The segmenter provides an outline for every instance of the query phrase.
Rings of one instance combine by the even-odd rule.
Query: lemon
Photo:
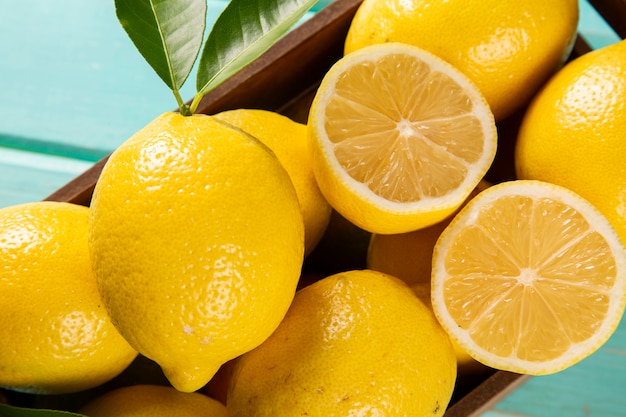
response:
[[[424,283],[430,284],[432,265],[432,255],[437,239],[453,218],[454,214],[440,222],[428,227],[410,232],[397,234],[372,234],[367,248],[366,262],[367,268],[389,274],[401,279],[410,285]],[[464,204],[490,185],[484,179],[470,194]]]
[[[566,188],[545,182],[518,180],[497,184],[482,192],[463,208],[441,235],[434,249],[431,297],[434,312],[452,339],[474,358],[491,367],[520,373],[539,375],[554,373],[573,365],[594,352],[610,337],[620,322],[626,303],[626,250],[608,220],[590,203]]]
[[[92,400],[79,410],[80,414],[90,417],[216,417],[228,417],[226,407],[221,403],[203,394],[197,393],[183,393],[169,386],[151,385],[131,385],[110,391]]]
[[[626,40],[583,55],[569,63],[550,80],[532,102],[523,118],[515,150],[515,164],[518,177],[522,179],[532,179],[550,182],[569,188],[594,204],[609,220],[621,236],[622,241],[626,242],[626,114]]]
[[[450,340],[430,309],[422,303],[405,283],[389,275],[367,270],[353,270],[326,277],[300,290],[283,322],[262,345],[238,358],[233,371],[227,404],[230,417],[334,416],[442,416],[449,402],[456,378],[455,356]]]
[[[100,385],[121,373],[136,358],[136,353],[115,329],[101,303],[92,271],[88,249],[88,232],[89,209],[83,206],[58,202],[36,202],[0,208],[0,303],[2,307],[0,318],[0,386],[14,390],[31,393],[58,394],[81,391]]]
[[[103,169],[93,194],[89,232],[90,246],[98,287],[108,312],[119,331],[140,353],[159,364],[172,385],[181,391],[196,391],[208,382],[223,363],[255,347],[272,333],[284,316],[294,296],[303,261],[304,245],[304,226],[296,193],[288,174],[273,153],[259,141],[206,115],[185,116],[168,111],[135,134],[113,152]]]
[[[526,104],[549,76],[561,66],[571,51],[575,39],[579,13],[577,0],[530,0],[526,1],[508,0],[389,0],[385,1],[364,0],[357,11],[349,29],[345,43],[345,54],[372,44],[391,42],[404,42],[426,49],[458,68],[470,78],[484,94],[497,120],[502,120]]]
[[[319,189],[312,170],[311,159],[307,137],[307,128],[305,124],[298,123],[287,117],[272,111],[252,109],[236,109],[213,115],[218,119],[236,127],[250,134],[268,146],[276,155],[287,171],[294,185],[302,212],[305,230],[305,255],[310,254],[323,235],[329,222],[331,212],[331,208]]]
[[[333,208],[358,227],[369,232],[385,234],[406,232],[429,226],[443,220],[457,209],[481,180],[494,159],[497,143],[495,123],[489,107],[478,89],[460,72],[437,57],[417,47],[398,43],[387,43],[367,47],[341,58],[325,75],[312,103],[308,124],[313,156],[313,171],[322,192]]]

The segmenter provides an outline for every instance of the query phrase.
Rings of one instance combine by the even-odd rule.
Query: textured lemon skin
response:
[[[94,399],[80,409],[80,413],[90,417],[192,417],[227,417],[226,407],[218,401],[200,393],[183,393],[169,386],[149,385],[132,385],[110,391]]]
[[[564,186],[579,194],[592,203],[607,217],[619,234],[623,242],[626,242],[626,119],[626,40],[586,54],[569,63],[551,79],[533,101],[523,119],[516,145],[515,156],[516,170],[519,178],[541,180]]]
[[[291,416],[298,415],[336,417],[354,415],[399,416],[442,416],[451,396],[456,375],[455,355],[450,340],[431,312],[402,281],[389,275],[367,270],[340,273],[323,279],[299,291],[285,319],[273,335],[259,347],[238,359],[232,376],[227,405],[231,417]]]
[[[330,220],[331,207],[325,199],[318,186],[312,169],[311,154],[307,137],[307,125],[296,122],[285,116],[275,112],[257,109],[237,109],[219,113],[213,116],[219,119],[245,131],[253,136],[269,147],[276,155],[287,171],[296,189],[302,212],[305,230],[305,256],[311,253],[323,235]]]
[[[0,338],[0,386],[29,393],[57,394],[76,392],[97,386],[115,377],[130,364],[137,354],[114,328],[100,300],[90,262],[87,236],[89,209],[83,206],[58,202],[38,202],[0,208]]]
[[[447,1],[431,0],[392,0],[388,1],[364,0],[352,21],[345,43],[345,54],[375,43],[402,42],[419,46],[439,56],[458,68],[474,81],[486,98],[497,120],[502,120],[524,105],[556,69],[562,64],[572,48],[578,21],[578,0],[537,0],[521,1],[481,0],[451,0]]]
[[[99,291],[116,327],[139,352],[158,363],[174,387],[182,391],[194,391],[205,385],[223,363],[258,345],[278,326],[293,298],[303,260],[304,228],[296,193],[287,173],[271,151],[251,136],[227,127],[207,115],[182,116],[176,113],[165,113],[130,138],[111,155],[94,190],[89,236],[90,245]]]

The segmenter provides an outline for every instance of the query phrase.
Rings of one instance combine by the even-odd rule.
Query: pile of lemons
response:
[[[613,334],[626,306],[626,146],[626,40],[567,62],[575,38],[578,17],[577,0],[416,2],[365,0],[357,11],[345,41],[345,53],[323,77],[304,124],[267,110],[238,109],[211,115],[163,114],[111,153],[98,180],[89,208],[61,202],[37,202],[0,209],[0,387],[31,394],[68,394],[99,387],[123,373],[139,354],[159,365],[167,384],[118,387],[72,409],[90,417],[130,416],[442,416],[461,377],[501,369],[537,375],[559,372],[593,353]],[[338,268],[333,273],[304,278],[307,262],[333,231],[332,214],[340,217],[368,240],[363,269]],[[515,145],[516,179],[492,185],[484,181],[499,150],[498,123],[517,112],[525,112]]]

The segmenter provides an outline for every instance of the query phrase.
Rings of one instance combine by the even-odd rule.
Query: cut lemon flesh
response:
[[[567,189],[539,181],[512,181],[494,186],[479,194],[461,211],[444,231],[436,244],[433,257],[432,286],[433,307],[440,321],[451,337],[476,359],[491,367],[527,374],[550,374],[571,366],[596,351],[613,333],[622,317],[626,300],[626,250],[607,220],[588,202]]]
[[[478,89],[459,71],[432,54],[415,47],[398,43],[388,43],[367,47],[343,57],[328,72],[322,81],[312,105],[308,124],[314,152],[314,171],[322,192],[337,211],[361,228],[376,233],[401,233],[432,225],[453,212],[465,199],[482,178],[493,161],[496,148],[496,131],[492,113]]]

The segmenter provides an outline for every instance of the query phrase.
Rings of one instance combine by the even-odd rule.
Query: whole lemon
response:
[[[578,0],[530,0],[526,1],[510,0],[390,0],[386,1],[364,0],[352,21],[345,43],[345,54],[368,45],[387,42],[402,42],[416,45],[437,55],[464,72],[479,88],[487,100],[497,120],[502,120],[527,103],[532,96],[569,55],[575,39],[578,20]]]
[[[318,187],[312,168],[311,155],[307,135],[307,126],[276,112],[257,109],[236,109],[217,113],[215,117],[248,133],[256,138],[269,147],[276,155],[287,171],[294,185],[300,203],[305,229],[305,255],[310,254],[322,237],[329,222],[331,212],[331,208]]]
[[[97,397],[81,408],[79,412],[89,417],[219,417],[227,417],[227,411],[225,406],[216,400],[200,393],[183,393],[169,386],[153,385],[131,385],[110,391]]]
[[[232,375],[227,404],[230,417],[293,416],[325,417],[354,416],[442,416],[447,407],[455,384],[456,370],[455,354],[449,338],[431,311],[404,282],[392,276],[368,270],[352,270],[324,278],[300,290],[284,320],[275,332],[260,346],[237,359]]]
[[[118,330],[140,353],[158,363],[173,386],[182,391],[195,391],[207,383],[223,363],[257,346],[272,333],[284,316],[294,296],[303,261],[304,227],[296,192],[287,173],[274,154],[261,142],[206,115],[183,116],[169,111],[157,118],[130,138],[111,154],[94,189],[89,237],[95,273],[104,304]]]
[[[31,393],[58,394],[81,391],[100,385],[118,375],[130,364],[137,354],[115,329],[102,305],[91,266],[87,238],[89,211],[87,207],[62,202],[33,202],[0,209],[0,358],[0,386],[14,390]]]
[[[515,151],[516,172],[519,178],[542,180],[566,187],[580,195],[596,206],[612,224],[620,236],[622,241],[626,241],[626,40],[583,55],[568,64],[553,77],[538,94],[529,107],[522,120]]]

